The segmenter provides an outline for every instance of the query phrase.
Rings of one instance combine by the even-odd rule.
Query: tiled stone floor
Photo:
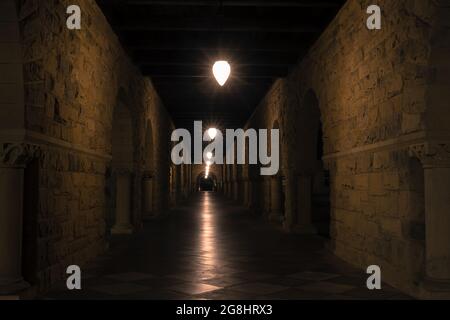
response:
[[[252,216],[242,208],[214,193],[200,193],[193,198],[186,205],[173,211],[169,219],[148,223],[142,231],[135,235],[112,237],[111,249],[82,270],[82,290],[68,291],[65,287],[65,282],[57,285],[43,298],[48,299],[262,299],[410,299],[384,283],[381,291],[370,291],[365,287],[367,275],[343,262],[325,250],[323,241],[320,237],[286,234],[259,218]]]

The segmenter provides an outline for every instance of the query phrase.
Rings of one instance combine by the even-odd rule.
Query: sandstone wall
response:
[[[63,276],[66,267],[71,264],[81,265],[105,249],[109,230],[108,219],[114,219],[112,192],[109,182],[114,176],[111,160],[113,130],[120,130],[111,126],[115,110],[120,102],[130,111],[132,120],[132,197],[133,208],[132,223],[137,230],[142,224],[142,174],[151,153],[154,171],[153,210],[156,214],[164,213],[169,201],[169,130],[173,125],[150,80],[143,77],[127,56],[100,10],[93,0],[64,1],[49,1],[20,0],[18,5],[23,53],[24,97],[25,140],[42,146],[38,166],[34,169],[39,180],[39,208],[30,214],[39,226],[35,238],[25,242],[34,242],[37,248],[36,283],[42,290]],[[71,31],[66,28],[66,7],[77,3],[82,9],[82,29]],[[153,137],[153,151],[145,150],[147,128],[150,124]]]
[[[383,280],[417,296],[419,283],[424,279],[425,249],[424,175],[420,161],[411,157],[410,146],[427,141],[432,131],[438,130],[441,138],[448,137],[448,91],[449,6],[443,2],[425,1],[377,1],[383,10],[382,31],[369,31],[366,27],[366,8],[372,3],[368,1],[350,0],[318,40],[308,54],[290,73],[288,77],[277,81],[249,121],[248,127],[270,127],[275,119],[279,118],[282,138],[282,154],[286,177],[296,177],[310,174],[315,160],[311,155],[316,133],[311,131],[311,112],[305,97],[312,92],[318,102],[323,134],[324,163],[330,172],[331,186],[331,247],[337,255],[363,268],[373,264],[381,265],[383,272]],[[301,203],[292,199],[295,191],[286,198],[286,208],[295,216]]]

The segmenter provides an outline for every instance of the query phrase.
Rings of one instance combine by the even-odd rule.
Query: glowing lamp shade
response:
[[[217,129],[213,128],[209,128],[211,129],[208,129],[208,133],[209,137],[213,140],[216,137],[217,133]]]
[[[226,61],[216,61],[213,67],[213,73],[216,79],[220,86],[223,86],[226,82],[229,77],[231,72],[231,68],[228,62]]]

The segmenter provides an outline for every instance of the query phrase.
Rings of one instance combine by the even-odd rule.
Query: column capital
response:
[[[417,144],[410,146],[408,151],[410,156],[419,159],[424,167],[425,168],[446,167],[450,168],[450,143],[442,142],[426,142]]]
[[[114,168],[113,171],[115,175],[130,175],[132,173],[132,169],[123,167],[116,167],[118,168]]]
[[[40,147],[37,145],[26,143],[14,143],[0,142],[0,167],[24,167],[33,159],[38,156],[39,151]]]

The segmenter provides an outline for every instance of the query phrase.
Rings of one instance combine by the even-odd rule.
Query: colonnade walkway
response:
[[[69,291],[64,281],[57,285],[43,298],[48,299],[249,299],[409,299],[384,283],[379,291],[369,291],[366,286],[367,274],[362,270],[355,269],[327,251],[323,239],[317,236],[307,236],[287,234],[224,198],[220,194],[204,192],[193,195],[185,205],[174,210],[167,219],[148,223],[140,233],[129,236],[113,236],[109,251],[82,269],[82,290]]]

